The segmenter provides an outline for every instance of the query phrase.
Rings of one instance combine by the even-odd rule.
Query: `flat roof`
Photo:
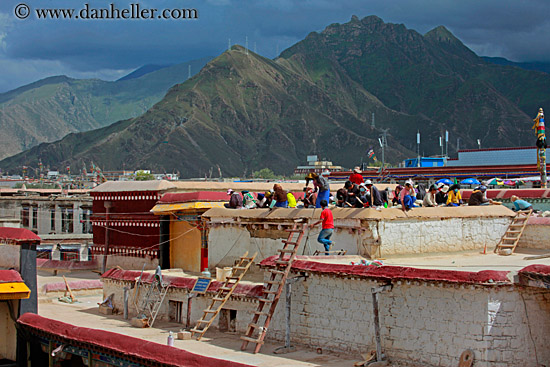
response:
[[[383,208],[379,210],[372,208],[332,208],[333,218],[338,219],[388,220],[406,219],[410,218],[417,219],[469,218],[486,217],[515,217],[515,212],[502,205],[489,205],[487,206],[477,206],[471,207],[467,206],[455,207],[415,208],[407,212],[397,208]],[[202,216],[207,218],[222,217],[249,219],[284,219],[288,220],[299,219],[317,219],[320,217],[321,209],[305,208],[284,208],[262,209],[239,209],[212,208],[205,212]]]

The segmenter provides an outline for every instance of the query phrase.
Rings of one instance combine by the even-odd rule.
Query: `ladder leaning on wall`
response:
[[[528,220],[532,213],[532,209],[527,210],[518,211],[512,221],[507,230],[499,242],[496,246],[494,250],[495,253],[499,253],[503,250],[507,249],[511,249],[511,253],[514,253],[516,247],[523,233]]]
[[[248,253],[247,251],[240,259],[237,265],[232,268],[231,275],[226,277],[224,284],[219,288],[210,305],[203,312],[203,316],[197,322],[195,328],[191,329],[192,337],[195,337],[196,333],[199,341],[211,325],[225,304],[229,299],[238,284],[248,270],[257,255],[257,252],[251,257],[247,257]]]
[[[284,245],[282,249],[278,249],[279,256],[275,262],[275,268],[269,269],[269,280],[265,282],[262,297],[258,300],[259,304],[257,309],[254,313],[252,321],[248,326],[247,331],[241,338],[243,342],[240,350],[245,350],[249,342],[257,344],[253,353],[258,353],[264,343],[264,339],[266,334],[273,314],[275,310],[298,249],[299,245],[302,240],[307,227],[307,223],[305,219],[299,219],[294,221],[293,228],[285,230],[289,233],[287,240],[282,241]],[[260,322],[263,317],[264,322]],[[268,307],[269,309],[263,310]]]

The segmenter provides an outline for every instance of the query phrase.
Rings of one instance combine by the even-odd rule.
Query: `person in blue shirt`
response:
[[[527,210],[532,209],[532,204],[531,204],[526,201],[519,198],[518,196],[514,195],[511,197],[511,201],[514,205],[516,211],[523,210]]]

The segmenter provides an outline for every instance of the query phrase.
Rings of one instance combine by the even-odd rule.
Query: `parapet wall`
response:
[[[307,280],[294,283],[292,291],[291,324],[292,342],[325,349],[355,353],[364,353],[376,348],[374,337],[373,307],[371,290],[383,284],[392,284],[392,290],[379,293],[379,308],[382,350],[393,361],[399,360],[408,365],[435,366],[458,366],[461,353],[468,349],[474,351],[474,365],[479,367],[500,366],[532,366],[547,365],[550,360],[550,335],[544,331],[550,327],[550,291],[533,288],[518,287],[505,280],[505,272],[479,273],[463,273],[472,275],[472,281],[453,279],[455,272],[431,270],[449,279],[443,281],[394,279],[382,281],[371,276],[366,277],[359,274],[342,274],[344,265],[331,272],[329,264],[326,271],[319,271],[309,262],[296,262],[298,267],[293,274],[301,273],[307,275]],[[271,322],[268,338],[284,341],[285,332],[285,303],[279,305]],[[397,267],[382,267],[388,271],[392,268],[396,269],[396,274],[407,274]]]
[[[507,271],[490,271],[470,272],[383,266],[337,265],[298,259],[293,262],[290,278],[299,275],[307,277],[292,284],[291,335],[292,344],[342,353],[364,353],[375,349],[372,289],[384,285],[391,285],[390,290],[379,293],[379,315],[382,350],[391,361],[399,361],[404,366],[453,367],[458,365],[460,356],[466,349],[474,351],[474,367],[536,367],[550,364],[550,335],[547,331],[550,327],[550,267],[535,265],[521,270],[516,282]],[[227,328],[243,335],[258,306],[262,285],[242,282],[237,288],[212,328]],[[164,275],[164,282],[170,283],[171,287],[157,318],[186,323],[187,300],[196,279]],[[123,306],[123,287],[133,285],[141,272],[113,269],[103,275],[104,296],[114,293],[113,304],[120,313]],[[265,337],[283,343],[286,329],[284,290]],[[194,326],[209,304],[220,282],[213,282],[207,293],[192,299],[190,325]],[[133,304],[134,290],[130,290],[130,315],[137,314]],[[265,268],[273,266],[275,258],[271,257],[260,264]],[[149,283],[154,276],[147,272],[141,279]]]
[[[333,209],[335,230],[331,239],[335,242],[334,249],[346,249],[348,255],[358,255],[375,258],[393,255],[438,252],[450,252],[466,250],[481,249],[486,245],[490,248],[495,246],[505,232],[515,212],[501,206],[493,206],[449,208],[416,208],[408,212],[393,208],[377,210],[373,209],[353,209],[337,208]],[[289,233],[284,230],[293,227],[295,219],[305,219],[311,224],[319,219],[320,209],[264,209],[238,210],[214,208],[203,214],[209,225],[208,245],[209,267],[220,266],[232,266],[245,251],[256,252],[262,258],[276,254],[281,245],[281,240],[286,239]],[[316,250],[323,250],[322,246],[317,242],[317,237],[321,229],[320,225],[306,232],[299,254],[310,255]]]
[[[518,244],[518,247],[523,248],[550,249],[550,218],[546,217],[530,217]]]

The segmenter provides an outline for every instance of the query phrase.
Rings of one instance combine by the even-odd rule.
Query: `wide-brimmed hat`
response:
[[[365,180],[364,184],[367,185],[372,185],[373,184],[371,180],[370,179],[366,179],[368,180]]]
[[[447,193],[449,190],[449,186],[445,185],[444,185],[441,190],[442,192]]]
[[[355,167],[353,170],[354,173],[360,174],[362,173],[359,167]]]
[[[227,191],[227,195],[231,195],[234,191],[233,189],[228,189]]]

